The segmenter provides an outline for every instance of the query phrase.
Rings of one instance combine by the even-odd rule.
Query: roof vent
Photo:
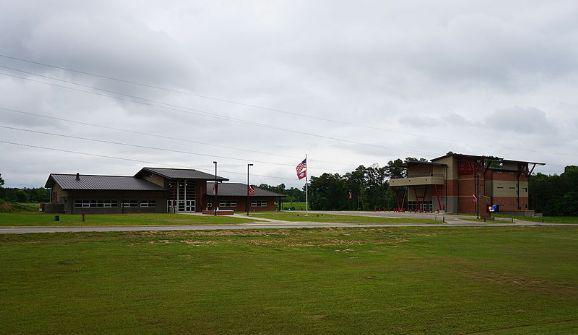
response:
[[[80,176],[78,172],[76,175],[76,181],[80,181]]]

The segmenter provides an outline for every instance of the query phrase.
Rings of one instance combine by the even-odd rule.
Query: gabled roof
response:
[[[218,196],[247,196],[247,185],[242,183],[219,183],[218,190]],[[250,196],[257,197],[285,197],[286,195],[266,190],[253,186],[255,192]],[[213,186],[214,182],[207,182],[207,195],[212,196],[214,195],[214,190]]]
[[[215,180],[215,175],[207,173],[192,169],[163,168],[143,167],[134,177],[141,177],[148,174],[154,174],[170,179],[187,179],[210,180]],[[217,176],[217,181],[228,181],[228,179],[223,177]]]
[[[78,181],[76,174],[50,174],[45,186],[46,188],[52,188],[56,183],[64,190],[110,190],[145,191],[161,191],[165,190],[164,188],[145,180],[129,176],[88,175],[78,175]]]

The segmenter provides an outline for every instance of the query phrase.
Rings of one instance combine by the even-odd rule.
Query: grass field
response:
[[[60,222],[54,222],[54,214],[30,213],[0,213],[0,226],[78,226],[82,225],[91,226],[116,226],[139,225],[187,225],[210,224],[233,224],[251,222],[251,220],[247,219],[231,217],[171,214],[97,214],[85,216],[86,221],[83,223],[81,215],[68,214],[60,216]]]
[[[555,216],[533,217],[526,217],[514,216],[502,215],[498,214],[497,217],[505,218],[509,218],[513,217],[515,219],[535,222],[558,223],[573,223],[578,224],[578,217],[574,216]]]
[[[440,223],[431,219],[409,218],[397,218],[377,217],[361,216],[312,213],[306,214],[302,212],[266,212],[262,213],[251,213],[252,217],[298,222],[329,222],[352,223],[361,223],[365,224],[372,223],[381,223],[385,224],[394,223]]]
[[[200,334],[453,334],[578,334],[578,231],[575,227],[503,228],[427,228],[365,229],[332,229],[253,231],[0,235],[0,334],[114,333],[119,334],[185,333]]]

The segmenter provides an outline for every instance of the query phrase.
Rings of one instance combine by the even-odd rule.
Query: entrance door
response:
[[[195,212],[196,208],[196,201],[194,200],[168,200],[168,212]]]

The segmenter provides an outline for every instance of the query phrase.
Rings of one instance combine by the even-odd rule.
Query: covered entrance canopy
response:
[[[136,176],[165,187],[168,191],[167,202],[167,211],[172,213],[181,212],[201,212],[206,206],[205,194],[207,190],[207,181],[210,180],[220,182],[229,180],[226,178],[216,176],[192,169],[156,168],[145,167],[138,172]]]

